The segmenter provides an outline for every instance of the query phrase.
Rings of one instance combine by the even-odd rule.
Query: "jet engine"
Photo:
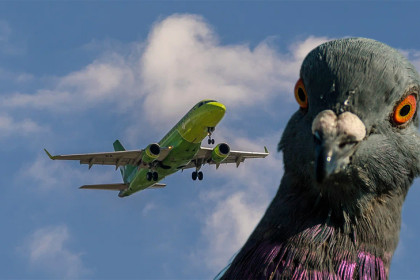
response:
[[[157,159],[159,157],[160,153],[160,148],[159,144],[156,143],[148,145],[144,151],[142,158],[142,162],[145,163],[150,163]]]
[[[228,144],[224,143],[220,143],[213,149],[212,154],[212,159],[215,163],[219,163],[226,159],[229,155],[230,151],[230,148]]]

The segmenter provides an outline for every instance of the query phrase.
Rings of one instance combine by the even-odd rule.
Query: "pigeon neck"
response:
[[[387,279],[392,255],[397,245],[401,219],[401,207],[404,199],[404,195],[389,196],[362,203],[363,210],[348,213],[344,208],[339,211],[337,207],[331,207],[326,198],[319,200],[308,192],[296,192],[296,187],[286,187],[282,184],[276,196],[266,212],[263,218],[233,263],[234,271],[227,271],[227,279],[241,278],[253,278],[257,275],[271,279],[298,279],[315,278],[324,279]],[[257,267],[262,267],[261,271],[257,272],[246,269]]]

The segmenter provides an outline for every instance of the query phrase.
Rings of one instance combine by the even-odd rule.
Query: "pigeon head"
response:
[[[290,120],[278,145],[284,156],[285,173],[300,181],[297,185],[307,192],[317,193],[329,199],[331,204],[341,208],[346,205],[353,207],[361,207],[375,196],[386,195],[393,192],[399,192],[405,195],[414,177],[419,174],[419,159],[420,143],[417,130],[418,122],[416,107],[419,97],[420,79],[416,70],[398,51],[380,42],[362,38],[349,38],[327,42],[317,47],[308,54],[301,67],[300,78],[295,87],[295,95],[300,107]]]

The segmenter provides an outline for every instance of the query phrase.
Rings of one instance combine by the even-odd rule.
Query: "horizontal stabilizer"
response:
[[[166,184],[157,183],[153,185],[148,187],[147,189],[163,188],[167,185]]]
[[[118,183],[116,184],[106,184],[88,185],[84,185],[79,188],[82,189],[86,189],[103,190],[112,190],[119,191],[124,190],[128,188],[128,184]]]

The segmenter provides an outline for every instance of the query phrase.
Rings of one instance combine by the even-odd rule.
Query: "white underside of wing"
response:
[[[119,191],[127,189],[130,186],[127,184],[121,183],[117,183],[115,184],[103,184],[87,185],[81,186],[80,189],[84,189],[101,190],[106,190]],[[150,186],[146,189],[153,189],[164,188],[166,185],[167,184],[157,183]]]

